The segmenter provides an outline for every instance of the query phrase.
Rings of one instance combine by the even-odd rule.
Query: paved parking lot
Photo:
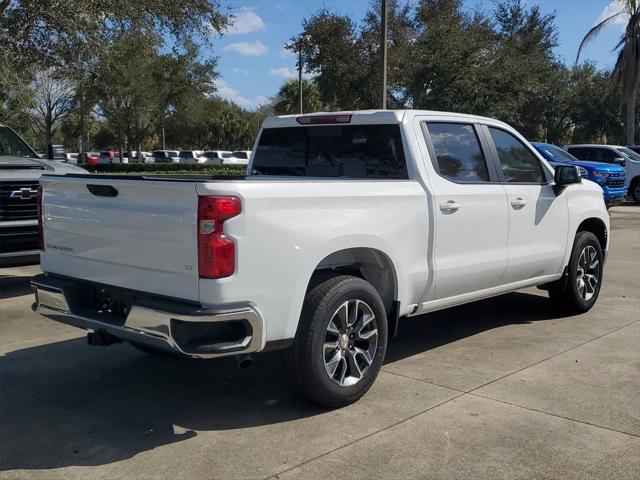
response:
[[[88,347],[81,331],[36,316],[29,308],[32,301],[28,281],[38,267],[0,269],[0,479],[127,479],[398,478],[547,478],[640,479],[640,207],[624,206],[612,209],[612,245],[605,271],[605,283],[598,303],[589,314],[563,318],[552,311],[543,292],[531,289],[402,322],[399,337],[391,342],[385,366],[372,390],[359,403],[334,412],[314,407],[297,399],[285,385],[278,352],[261,356],[251,370],[238,370],[233,359],[208,362],[151,358],[125,344],[108,347]]]

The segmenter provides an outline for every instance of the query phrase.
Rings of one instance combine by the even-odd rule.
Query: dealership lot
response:
[[[403,321],[399,338],[391,341],[384,369],[369,393],[357,404],[334,412],[311,406],[296,398],[286,386],[278,352],[259,356],[251,370],[239,370],[232,358],[209,362],[152,358],[125,344],[103,347],[87,347],[82,331],[36,316],[29,308],[33,300],[28,283],[37,266],[1,269],[0,310],[0,479],[146,478],[364,478],[640,478],[640,207],[627,205],[612,209],[612,239],[601,296],[591,313],[564,318],[555,314],[542,291],[531,289]]]

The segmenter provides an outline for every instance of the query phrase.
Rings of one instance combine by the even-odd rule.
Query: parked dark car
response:
[[[87,173],[84,169],[63,162],[41,159],[22,138],[7,126],[0,124],[0,265],[38,263],[40,254],[38,218],[38,196],[39,178],[44,173]]]

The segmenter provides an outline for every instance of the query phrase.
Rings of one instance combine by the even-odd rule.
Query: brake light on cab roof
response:
[[[323,115],[301,116],[296,118],[297,122],[302,125],[329,124],[343,124],[350,123],[352,115],[348,114],[341,114],[339,115]]]

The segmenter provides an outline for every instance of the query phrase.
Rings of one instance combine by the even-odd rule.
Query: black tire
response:
[[[597,300],[603,280],[603,255],[601,246],[597,238],[593,233],[586,231],[579,231],[576,236],[568,266],[568,274],[565,282],[560,281],[551,285],[548,291],[550,299],[560,309],[569,313],[583,313],[589,311]],[[597,283],[590,290],[585,283],[586,271],[585,267],[595,264],[596,259],[598,264],[597,277]],[[579,278],[583,279],[584,289],[579,288]],[[594,260],[590,261],[589,257],[591,252],[595,252]],[[588,264],[582,263],[586,257]]]
[[[632,181],[629,187],[629,188],[628,192],[636,203],[640,203],[640,181],[637,177],[632,180]]]
[[[327,279],[313,287],[306,295],[296,337],[293,343],[285,353],[285,363],[287,375],[291,384],[303,397],[312,402],[333,408],[345,406],[353,403],[363,396],[373,383],[378,374],[383,363],[386,351],[388,331],[386,312],[380,295],[371,284],[358,277],[343,275]],[[325,344],[332,333],[328,329],[330,323],[339,321],[338,314],[346,303],[348,308],[356,300],[356,304],[353,326],[360,324],[359,308],[368,307],[375,317],[375,327],[377,331],[377,339],[373,338],[369,342],[371,349],[375,344],[375,353],[369,356],[370,365],[363,364],[352,369],[349,358],[359,358],[352,353],[357,345],[348,344],[345,349],[342,340],[349,341],[345,334],[337,335],[335,355],[343,357],[343,362],[338,361],[335,378],[331,377],[329,371],[330,367],[325,367],[325,363],[331,363],[331,351],[327,352]],[[351,372],[358,372],[362,365],[366,366],[357,380],[353,380],[356,376],[347,377],[355,384],[341,384],[339,367]],[[358,360],[365,361],[366,357],[362,356]]]

